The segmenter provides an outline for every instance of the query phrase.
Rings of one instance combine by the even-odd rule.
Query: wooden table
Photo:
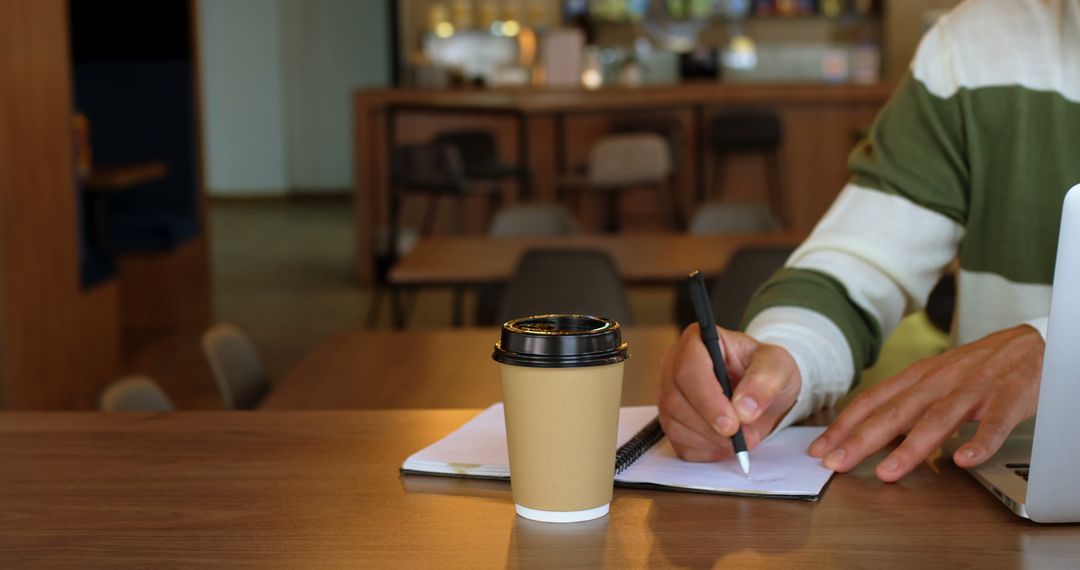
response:
[[[1076,567],[1080,557],[1080,527],[1040,526],[1015,517],[965,473],[940,458],[929,461],[898,485],[884,485],[872,477],[872,463],[850,475],[836,475],[818,503],[617,489],[610,515],[596,521],[566,526],[535,523],[515,517],[507,483],[399,475],[397,470],[405,457],[464,423],[476,410],[421,411],[185,412],[162,414],[46,413],[2,413],[0,422],[0,568],[156,568],[205,566],[307,568],[400,567],[404,568],[573,567],[760,567],[771,568]]]
[[[455,291],[451,301],[452,323],[459,327],[463,321],[463,288],[471,285],[507,281],[512,275],[519,259],[527,250],[539,248],[601,250],[611,255],[623,280],[633,285],[669,285],[681,282],[695,268],[710,277],[723,273],[734,253],[747,246],[797,246],[807,237],[807,232],[770,232],[765,233],[697,235],[684,233],[590,234],[571,236],[492,239],[487,237],[443,236],[423,239],[393,267],[390,273],[391,319],[395,327],[400,328],[406,325],[406,312],[401,296],[401,288],[449,286]]]
[[[611,255],[622,278],[632,284],[669,284],[681,281],[696,268],[707,276],[715,276],[723,272],[731,258],[739,249],[752,245],[771,246],[796,246],[806,238],[807,232],[772,232],[766,233],[700,235],[677,233],[653,233],[610,235],[590,234],[566,237],[493,239],[484,237],[433,237],[420,240],[415,247],[395,265],[390,274],[391,284],[417,286],[472,284],[505,281],[511,277],[519,258],[529,249],[542,248],[599,249]]]
[[[501,399],[498,370],[491,358],[493,346],[500,336],[497,328],[418,330],[387,332],[347,332],[332,337],[309,354],[276,386],[260,407],[266,409],[483,408]],[[623,338],[630,343],[631,356],[625,367],[623,405],[655,404],[659,378],[659,356],[662,350],[677,340],[678,330],[667,326],[627,327]]]

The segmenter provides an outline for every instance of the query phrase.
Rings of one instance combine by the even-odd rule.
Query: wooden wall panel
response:
[[[178,331],[202,330],[211,323],[211,304],[206,241],[200,236],[170,252],[139,255],[127,254],[119,259],[118,270],[123,336],[125,340],[125,352],[132,356],[151,337],[167,336]]]
[[[7,409],[47,409],[91,407],[98,392],[119,368],[118,294],[116,284],[110,281],[86,293],[80,289],[76,229],[76,192],[71,131],[72,97],[66,2],[62,0],[0,1],[0,114],[0,405]]]

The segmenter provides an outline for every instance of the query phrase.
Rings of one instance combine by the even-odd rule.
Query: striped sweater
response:
[[[1045,333],[1062,200],[1067,189],[1080,181],[1080,0],[968,0],[940,20],[924,37],[908,72],[876,120],[867,139],[855,148],[850,159],[851,180],[808,238],[778,273],[759,289],[747,312],[747,332],[761,340],[785,346],[792,354],[804,379],[799,399],[778,429],[833,403],[848,391],[862,369],[874,363],[883,341],[905,315],[922,309],[932,288],[951,261],[959,257],[958,298],[952,339],[959,344],[971,342],[995,331],[1026,323]]]

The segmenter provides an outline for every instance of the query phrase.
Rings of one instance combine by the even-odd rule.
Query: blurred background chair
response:
[[[933,326],[942,332],[947,334],[951,332],[955,310],[957,293],[956,272],[948,272],[942,276],[929,295],[925,309],[928,319]]]
[[[501,182],[515,179],[521,182],[529,175],[528,168],[502,162],[498,154],[497,140],[494,133],[485,129],[469,129],[443,132],[433,139],[434,144],[456,149],[462,163],[466,182],[471,185],[482,184],[491,184],[496,186],[490,190],[502,195]]]
[[[532,203],[505,207],[498,211],[494,217],[489,233],[490,237],[497,238],[526,237],[546,237],[578,234],[581,228],[570,211],[563,204],[549,203]]]
[[[672,165],[677,166],[680,162],[682,145],[683,147],[682,125],[679,120],[673,118],[657,117],[636,117],[616,120],[612,126],[612,133],[619,134],[649,133],[661,136],[667,144]]]
[[[602,138],[590,149],[586,179],[565,181],[559,186],[560,198],[564,200],[573,195],[573,201],[578,204],[584,192],[602,196],[606,203],[605,229],[614,233],[622,228],[621,196],[624,191],[638,188],[651,189],[655,194],[665,225],[674,231],[679,226],[674,198],[668,179],[672,169],[671,153],[668,143],[662,136],[652,133],[613,134]]]
[[[223,405],[227,409],[254,409],[270,391],[271,385],[262,362],[254,345],[244,332],[232,325],[220,322],[208,329],[202,337],[201,344],[203,352],[219,390]]]
[[[522,316],[551,313],[579,313],[607,317],[624,324],[631,324],[633,319],[625,287],[611,258],[606,252],[580,249],[548,250],[537,249],[526,252],[519,262],[503,296],[498,315],[499,322]]]
[[[420,237],[415,229],[397,227],[396,232],[396,240],[391,238],[391,229],[382,227],[376,235],[375,260],[375,267],[371,292],[367,315],[365,320],[367,328],[374,328],[378,323],[382,301],[389,286],[389,274],[391,269],[396,261],[410,252],[415,246]]]
[[[727,161],[733,155],[748,154],[760,156],[764,167],[767,194],[770,207],[776,217],[783,225],[786,221],[783,215],[783,182],[779,152],[783,139],[783,126],[780,118],[775,112],[756,110],[729,110],[719,112],[713,116],[709,124],[710,144],[712,155],[712,177],[707,189],[708,195],[700,197],[700,201],[705,202],[711,199],[723,199]]]
[[[580,226],[569,210],[563,204],[549,203],[532,203],[505,207],[495,215],[488,235],[493,238],[536,237],[552,237],[580,234]],[[501,323],[497,319],[501,300],[506,286],[501,283],[480,284],[474,288],[475,294],[474,323],[478,325],[489,325]]]
[[[795,248],[790,246],[755,246],[741,249],[733,256],[725,272],[710,283],[710,296],[717,324],[725,329],[740,330],[741,320],[754,292],[777,271],[783,267]],[[684,301],[675,303],[676,319],[682,329],[696,321],[691,304],[684,294]]]
[[[109,385],[99,396],[98,406],[101,411],[115,412],[120,411],[145,412],[158,411],[173,411],[175,407],[166,393],[155,381],[145,375],[132,375],[121,378]]]
[[[694,234],[739,233],[753,233],[774,231],[780,228],[779,224],[767,208],[757,203],[721,203],[713,202],[702,205],[695,213],[688,226],[688,232]]]

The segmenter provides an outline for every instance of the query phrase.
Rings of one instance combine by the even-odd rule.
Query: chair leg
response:
[[[429,194],[426,198],[427,202],[421,228],[421,236],[427,237],[433,234],[438,207],[439,195],[435,194]]]
[[[781,226],[786,227],[790,226],[784,214],[784,206],[783,183],[781,175],[779,154],[776,150],[768,152],[764,156],[764,162],[766,170],[767,189],[770,208],[773,212]]]
[[[454,207],[454,235],[463,235],[465,231],[465,218],[464,220],[465,210],[464,206],[465,198],[462,194],[457,196],[453,197]]]
[[[669,186],[666,182],[662,181],[654,184],[654,189],[655,195],[659,209],[663,217],[663,223],[668,230],[675,231],[679,230],[679,225],[674,202],[674,195],[669,196]]]
[[[487,217],[487,222],[485,225],[485,231],[490,231],[491,225],[496,215],[502,204],[503,198],[503,192],[501,187],[497,187],[489,196],[488,201],[488,207],[489,211]]]
[[[722,201],[725,191],[726,155],[717,153],[712,160],[713,167],[711,181],[707,189],[706,202],[715,197],[717,201]]]
[[[609,233],[615,233],[621,231],[621,190],[609,190],[607,198],[607,205],[608,209],[607,213],[606,228]]]
[[[392,315],[392,326],[396,329],[400,330],[404,328],[406,323],[405,309],[403,301],[401,288],[390,284],[390,292]]]
[[[371,298],[369,303],[368,312],[365,321],[366,328],[370,329],[374,329],[377,325],[380,314],[382,293],[383,293],[383,288],[381,284],[377,284],[372,287]]]
[[[461,285],[454,285],[452,291],[452,326],[456,328],[464,325],[464,308],[463,308],[465,288]]]

